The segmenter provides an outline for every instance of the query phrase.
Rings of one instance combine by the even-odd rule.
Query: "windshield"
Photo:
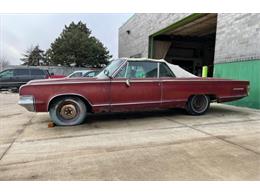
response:
[[[123,59],[119,59],[111,61],[111,63],[99,73],[96,77],[96,78],[100,79],[104,79],[108,77],[104,74],[105,69],[106,70],[110,71],[109,72],[109,75],[111,75],[118,69],[120,65],[124,63],[126,61]]]

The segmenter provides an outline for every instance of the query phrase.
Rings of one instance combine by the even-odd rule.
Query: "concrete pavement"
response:
[[[50,119],[48,113],[31,113],[17,105],[18,95],[0,93],[0,180],[260,180],[260,110],[234,107],[225,105],[213,104],[207,114],[202,116],[187,116],[184,111],[169,110],[148,112],[105,114],[90,115],[83,125],[71,127],[61,127],[47,128]]]

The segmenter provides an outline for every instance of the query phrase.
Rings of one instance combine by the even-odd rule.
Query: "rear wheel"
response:
[[[60,98],[52,103],[50,107],[49,114],[53,121],[56,125],[67,126],[76,125],[80,124],[85,120],[87,113],[87,108],[85,104],[80,98],[76,97],[63,97],[65,98]]]
[[[190,97],[187,103],[187,112],[192,115],[201,115],[205,113],[208,109],[210,104],[210,98],[208,96],[204,95],[195,95],[191,97]]]

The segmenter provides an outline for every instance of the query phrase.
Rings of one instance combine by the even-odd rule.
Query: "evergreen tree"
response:
[[[109,52],[105,46],[97,39],[93,36],[91,36],[91,32],[84,23],[80,22],[79,21],[76,25],[73,21],[69,26],[65,26],[65,28],[57,39],[51,44],[51,48],[48,50],[49,60],[58,66],[58,64],[67,66],[74,65],[78,67],[88,65],[92,66],[96,65],[98,66],[102,64],[108,64],[109,60],[112,56],[109,55]]]

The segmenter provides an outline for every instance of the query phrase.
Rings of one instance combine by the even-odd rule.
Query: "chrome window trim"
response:
[[[118,79],[126,79],[127,72],[129,61],[128,63],[128,60],[126,64],[120,65],[120,66],[119,70],[118,70],[113,78]],[[126,71],[124,77],[120,77],[118,78],[116,77],[125,65],[126,67]]]
[[[123,67],[127,61],[127,63],[129,62],[125,59],[121,65],[119,65],[119,67],[113,72],[115,73],[112,73],[111,77],[114,79],[118,72],[120,71],[121,67]]]
[[[161,63],[157,62],[157,77],[159,80],[160,76],[160,74],[159,76],[160,72],[160,64]]]

